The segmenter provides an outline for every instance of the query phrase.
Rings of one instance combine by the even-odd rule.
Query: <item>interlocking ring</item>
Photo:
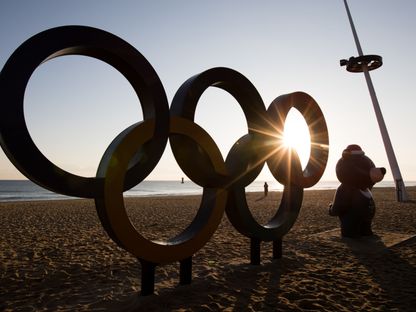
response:
[[[96,207],[105,230],[119,245],[139,258],[154,263],[165,263],[190,257],[206,243],[215,231],[223,215],[227,193],[222,189],[204,188],[201,205],[196,216],[190,225],[182,233],[165,243],[157,243],[144,238],[132,225],[125,210],[123,195],[123,182],[127,166],[139,147],[152,140],[153,119],[140,123],[119,135],[110,145],[106,151],[99,165],[97,176],[104,179],[104,198],[96,198]],[[175,134],[185,134],[197,143],[202,134],[206,139],[210,139],[204,131],[196,125],[174,116],[171,120],[171,126],[170,133]],[[224,167],[218,159],[220,152],[213,141],[201,145],[218,171],[224,171]]]
[[[144,145],[138,155],[152,155],[152,157],[140,157],[136,163],[131,164],[126,175],[124,189],[127,190],[141,182],[153,169],[162,155],[168,138],[169,123],[168,110],[168,103],[162,83],[150,63],[132,46],[123,40],[110,33],[94,28],[82,26],[65,26],[47,30],[36,35],[24,42],[9,58],[1,72],[0,79],[0,131],[1,135],[0,140],[3,149],[8,157],[17,168],[28,178],[46,189],[69,196],[93,198],[102,196],[103,180],[95,178],[87,178],[72,174],[58,167],[47,159],[39,150],[31,138],[26,125],[23,109],[24,95],[25,89],[32,74],[39,65],[55,57],[67,55],[85,55],[104,61],[119,71],[131,84],[140,100],[142,107],[144,120],[155,118],[155,126],[152,132],[155,139]]]
[[[308,188],[316,184],[320,179],[324,172],[328,156],[328,143],[329,141],[326,123],[322,112],[315,100],[307,94],[302,92],[296,92],[277,97],[271,104],[268,109],[269,114],[275,131],[279,134],[283,133],[285,121],[287,115],[291,108],[296,108],[303,116],[308,126],[310,135],[311,146],[310,153],[310,157],[306,167],[303,171],[298,169],[290,171],[290,179],[297,185],[304,188]],[[289,172],[285,172],[291,168],[291,167],[275,158],[270,158],[267,163],[272,174],[282,184],[287,184],[286,180]],[[282,146],[283,142],[277,142],[278,146]],[[282,136],[278,135],[281,141]]]
[[[290,229],[298,216],[303,196],[303,189],[317,183],[324,171],[328,156],[328,132],[324,117],[317,103],[307,94],[298,92],[278,97],[267,110],[257,90],[245,76],[231,69],[218,67],[210,69],[188,79],[178,90],[169,109],[163,86],[151,65],[136,49],[123,40],[107,32],[95,28],[80,26],[66,26],[48,30],[34,36],[21,45],[9,59],[0,74],[0,97],[2,104],[0,118],[0,143],[7,156],[24,175],[36,183],[52,191],[72,196],[94,198],[98,215],[105,230],[116,243],[140,259],[152,263],[165,263],[189,258],[208,241],[217,228],[225,211],[231,222],[243,235],[263,241],[280,240]],[[87,55],[108,63],[122,73],[134,88],[142,105],[144,120],[127,128],[114,139],[105,152],[100,162],[95,178],[86,178],[74,175],[59,168],[47,159],[38,149],[31,138],[25,123],[23,111],[23,97],[28,80],[35,69],[43,62],[55,57],[71,54]],[[132,225],[125,210],[123,191],[141,182],[157,165],[169,138],[174,155],[180,167],[189,178],[204,189],[199,210],[191,224],[179,235],[161,243],[145,239]],[[197,104],[204,91],[212,86],[221,88],[232,95],[240,105],[246,118],[248,130],[232,147],[225,162],[216,144],[206,131],[193,121]],[[284,185],[283,197],[275,216],[264,226],[257,223],[251,214],[246,202],[245,187],[255,180],[266,162],[275,178]],[[281,137],[286,116],[291,108],[299,109],[308,124],[312,143],[310,160],[303,171],[296,151],[282,148]]]
[[[180,116],[193,122],[196,108],[200,97],[208,87],[213,86],[220,88],[229,93],[235,98],[241,107],[247,120],[248,134],[254,138],[256,133],[260,131],[265,123],[266,119],[266,110],[263,101],[255,88],[248,79],[241,74],[231,69],[218,67],[210,69],[192,77],[182,84],[173,98],[170,110],[172,116]],[[204,187],[225,187],[231,183],[235,183],[237,178],[243,178],[241,173],[234,173],[226,176],[217,174],[213,169],[204,154],[200,152],[195,142],[189,141],[186,136],[171,136],[170,141],[173,153],[179,165],[186,175],[197,184]],[[258,161],[257,159],[248,159],[247,157],[245,166],[250,166]],[[257,170],[256,176],[261,172],[261,165]],[[257,156],[257,153],[252,153],[248,156]],[[187,153],[182,153],[186,147]],[[232,169],[227,166],[229,171]]]

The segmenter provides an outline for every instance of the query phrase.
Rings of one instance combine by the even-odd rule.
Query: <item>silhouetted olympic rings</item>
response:
[[[256,89],[247,78],[232,69],[224,68],[212,68],[188,79],[178,90],[172,102],[170,110],[162,84],[153,68],[137,50],[123,40],[107,32],[95,28],[80,26],[64,26],[42,32],[29,39],[16,50],[7,62],[0,75],[0,124],[1,144],[6,154],[16,167],[31,180],[52,191],[72,196],[94,198],[98,215],[106,231],[115,242],[139,258],[152,263],[163,263],[186,259],[191,256],[205,244],[216,230],[225,210],[231,222],[239,232],[249,237],[264,241],[281,239],[291,228],[297,217],[302,202],[303,188],[313,186],[323,174],[328,156],[328,132],[324,117],[317,103],[307,94],[298,92],[278,97],[267,110]],[[23,100],[25,88],[32,73],[41,63],[55,57],[70,54],[87,55],[108,63],[122,73],[134,88],[142,105],[144,120],[129,127],[116,137],[107,149],[100,162],[96,178],[84,178],[64,171],[48,160],[38,149],[31,138],[25,123],[23,111]],[[180,167],[189,178],[203,188],[203,194],[199,210],[194,220],[182,233],[164,243],[147,240],[131,224],[124,207],[123,191],[141,182],[156,167],[169,138],[174,155]],[[208,133],[194,122],[194,115],[199,98],[207,88],[212,86],[218,87],[231,94],[241,106],[247,121],[248,131],[234,145],[224,160],[217,146]],[[275,179],[284,185],[283,197],[276,215],[264,226],[257,223],[251,214],[246,202],[245,189],[259,174],[266,161]],[[298,109],[307,122],[311,136],[311,158],[303,171],[296,151],[282,148],[282,137],[285,118],[292,107]]]

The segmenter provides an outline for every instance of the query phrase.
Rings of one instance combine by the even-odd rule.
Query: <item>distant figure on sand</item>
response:
[[[181,181],[182,185],[184,182],[184,178],[182,176]]]
[[[341,224],[341,233],[343,237],[348,237],[357,238],[361,236],[368,236],[373,235],[371,222],[375,214],[375,204],[370,190],[371,190],[374,184],[382,180],[386,172],[386,168],[376,168],[373,162],[365,154],[358,145],[350,145],[342,152],[342,157],[338,162],[336,166],[336,174],[338,179],[341,183],[336,192],[333,203],[329,206],[329,214],[332,216],[338,216]]]
[[[266,181],[264,184],[264,196],[266,197],[268,194],[268,185]]]

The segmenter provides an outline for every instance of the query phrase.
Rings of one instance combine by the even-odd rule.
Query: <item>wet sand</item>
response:
[[[271,243],[262,243],[261,266],[249,265],[249,239],[237,232],[224,215],[222,222],[212,238],[193,258],[193,280],[190,285],[178,286],[178,263],[157,267],[156,272],[155,295],[140,297],[140,265],[136,259],[113,242],[104,231],[98,219],[92,200],[73,200],[38,202],[0,203],[0,311],[39,311],[43,310],[64,311],[296,311],[414,311],[416,304],[416,238],[405,239],[416,234],[416,202],[400,203],[395,202],[394,188],[376,188],[373,192],[377,208],[373,229],[379,239],[357,242],[339,238],[337,218],[328,216],[327,209],[335,190],[305,191],[301,212],[294,226],[283,240],[283,259],[273,260]],[[187,226],[194,216],[199,205],[199,196],[126,199],[130,218],[138,229],[148,238],[158,239],[171,237]],[[263,223],[273,215],[280,200],[280,193],[270,192],[265,199],[261,193],[249,193],[248,200],[252,212],[259,221]],[[416,187],[408,188],[410,198],[416,199]]]

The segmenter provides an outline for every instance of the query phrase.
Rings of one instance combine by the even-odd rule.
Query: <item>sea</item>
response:
[[[70,199],[75,197],[71,197],[55,193],[41,187],[29,180],[0,180],[0,202],[21,201],[54,200]],[[140,197],[193,195],[202,194],[202,188],[191,181],[185,180],[183,184],[181,180],[175,181],[164,181],[146,180],[124,193],[125,197]],[[263,188],[264,182],[267,182],[269,186],[269,191],[282,191],[284,187],[275,181],[263,181],[256,180],[246,188],[246,192],[263,192]],[[316,190],[323,189],[335,189],[341,184],[337,181],[319,181],[316,185],[311,188]],[[375,186],[377,187],[394,187],[394,181],[382,181]],[[406,182],[406,186],[416,186],[416,181]]]

